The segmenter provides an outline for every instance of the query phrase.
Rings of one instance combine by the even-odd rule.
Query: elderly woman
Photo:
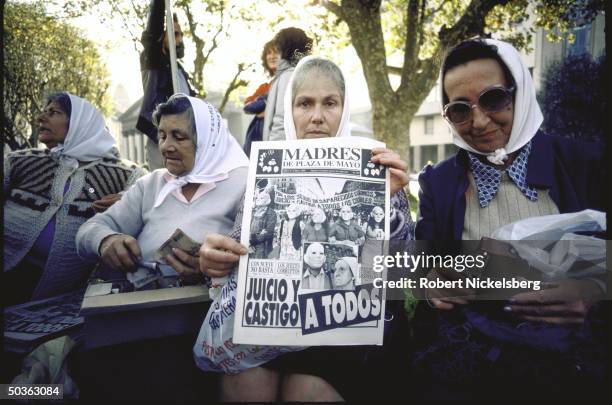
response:
[[[358,262],[356,257],[342,257],[335,262],[333,273],[333,277],[332,281],[334,290],[354,290],[357,283],[358,267]]]
[[[64,92],[51,95],[47,100],[44,109],[37,119],[39,140],[47,149],[30,149],[9,153],[4,160],[4,183],[3,187],[4,213],[4,283],[11,288],[10,299],[6,297],[9,304],[45,298],[83,287],[92,267],[82,260],[77,254],[74,240],[78,229],[85,221],[117,200],[119,194],[146,172],[132,163],[118,159],[114,138],[107,130],[102,116],[94,106],[82,98]]]
[[[289,401],[336,401],[353,396],[357,398],[366,393],[357,389],[368,385],[365,378],[370,370],[363,370],[368,347],[312,347],[300,352],[285,354],[269,362],[236,375],[226,375],[222,377],[221,396],[224,401],[273,401],[279,399]],[[315,57],[305,57],[297,66],[285,96],[285,132],[288,139],[310,139],[337,136],[350,136],[348,96],[342,72],[332,61]],[[240,256],[247,253],[246,248],[231,237],[220,235],[208,235],[200,250],[200,270],[211,277],[223,277],[235,268]],[[375,147],[372,151],[374,163],[387,165],[391,175],[390,191],[392,203],[405,218],[409,218],[407,201],[402,188],[407,184],[406,164],[392,150]],[[399,229],[395,223],[391,227],[392,238],[403,239],[412,238],[410,223],[407,219]],[[242,221],[237,221],[238,226],[231,235],[238,238],[240,231],[239,226]],[[196,344],[194,351],[200,350],[202,344]],[[402,314],[401,310],[395,317],[398,322]],[[361,380],[365,384],[355,384]]]
[[[140,261],[151,262],[157,249],[179,228],[195,241],[201,241],[208,233],[231,232],[244,191],[248,160],[239,145],[226,128],[219,113],[208,103],[199,99],[178,94],[157,107],[153,116],[158,129],[159,147],[166,169],[159,169],[140,179],[123,197],[120,201],[104,213],[97,215],[82,226],[77,235],[77,244],[80,256],[91,259],[101,257],[102,261],[113,269],[127,272],[136,270]],[[199,277],[198,258],[180,249],[176,249],[164,259],[184,281],[189,282]]]
[[[477,39],[460,43],[448,53],[441,70],[443,113],[453,134],[454,142],[461,149],[456,155],[434,166],[427,166],[420,176],[420,214],[416,229],[417,239],[438,240],[478,240],[489,235],[499,226],[535,216],[579,211],[588,208],[602,208],[602,201],[599,195],[602,149],[595,145],[539,133],[542,117],[531,76],[517,51],[509,43],[488,39]],[[507,303],[471,303],[465,298],[449,298],[434,290],[429,293],[432,306],[440,311],[437,339],[417,355],[418,374],[437,384],[431,392],[453,395],[451,387],[461,385],[461,392],[482,393],[516,391],[520,384],[522,393],[532,384],[545,396],[554,395],[577,384],[569,384],[578,369],[586,382],[592,370],[583,351],[562,349],[561,340],[578,347],[590,339],[570,323],[582,325],[592,302],[568,300],[568,289],[575,289],[591,296],[599,292],[596,282],[584,280],[556,285],[549,289],[518,294]],[[441,273],[434,277],[445,278]]]

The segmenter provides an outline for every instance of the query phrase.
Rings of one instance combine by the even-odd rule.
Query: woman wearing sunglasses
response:
[[[588,208],[603,209],[603,200],[600,193],[602,146],[544,134],[539,129],[543,119],[532,78],[516,49],[507,43],[490,39],[476,39],[463,42],[449,51],[441,70],[443,114],[453,134],[453,141],[460,149],[456,155],[434,166],[427,166],[420,175],[420,213],[416,228],[416,238],[426,240],[479,240],[503,225],[530,217],[578,211]],[[602,293],[596,280],[582,280],[556,286],[549,289],[518,294],[506,302],[476,302],[463,298],[444,296],[441,291],[428,290],[429,303],[437,310],[437,338],[416,354],[415,366],[425,382],[436,381],[436,387],[425,394],[452,396],[458,393],[449,387],[461,385],[461,395],[476,396],[496,392],[519,392],[506,389],[516,383],[538,387],[542,395],[561,395],[575,387],[575,383],[564,384],[579,370],[590,383],[598,380],[583,353],[560,350],[562,337],[579,347],[576,329],[583,327],[592,302],[567,300],[567,289],[572,288],[598,295]],[[449,277],[436,272],[431,272],[438,278]]]

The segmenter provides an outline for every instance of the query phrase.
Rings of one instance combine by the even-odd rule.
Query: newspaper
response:
[[[83,300],[84,290],[80,290],[38,301],[33,301],[5,308],[4,313],[4,343],[11,346],[16,351],[26,351],[34,346],[59,335],[67,333],[83,323],[83,318],[78,314]]]
[[[385,292],[372,286],[372,269],[362,265],[362,251],[366,239],[389,239],[389,174],[385,167],[371,162],[371,148],[385,146],[380,142],[363,138],[352,137],[276,142],[257,142],[253,144],[244,207],[241,243],[249,247],[249,254],[240,258],[233,342],[246,344],[299,346],[383,344]]]

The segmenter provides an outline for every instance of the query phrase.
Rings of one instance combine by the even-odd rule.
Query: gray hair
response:
[[[345,81],[342,73],[339,67],[332,61],[318,57],[313,57],[304,62],[299,69],[294,72],[292,88],[292,105],[295,100],[297,91],[305,82],[306,77],[312,72],[316,72],[322,74],[331,80],[336,86],[340,93],[342,105],[344,104],[345,90]]]

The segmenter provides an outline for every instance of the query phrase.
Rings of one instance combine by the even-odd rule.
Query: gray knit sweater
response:
[[[179,228],[192,239],[200,243],[208,233],[228,234],[234,225],[241,199],[244,194],[248,169],[243,166],[230,171],[227,179],[216,182],[214,188],[189,203],[180,201],[171,193],[158,208],[154,208],[155,200],[166,183],[163,170],[157,170],[139,179],[120,201],[103,213],[97,215],[86,222],[79,231],[76,238],[78,252],[83,258],[98,260],[100,244],[106,237],[115,234],[124,234],[133,236],[137,239],[144,261],[153,261],[157,249]]]
[[[116,194],[126,189],[147,171],[128,161],[119,159],[102,159],[85,163],[76,169],[62,165],[50,157],[48,149],[29,149],[8,154],[4,162],[3,196],[4,216],[4,272],[14,268],[21,262],[31,249],[41,232],[52,218],[56,214],[55,232],[50,251],[40,280],[31,299],[40,299],[59,294],[78,288],[83,285],[91,269],[76,253],[75,236],[80,226],[95,214],[91,203],[109,194]],[[69,189],[64,194],[64,188],[69,179]]]

